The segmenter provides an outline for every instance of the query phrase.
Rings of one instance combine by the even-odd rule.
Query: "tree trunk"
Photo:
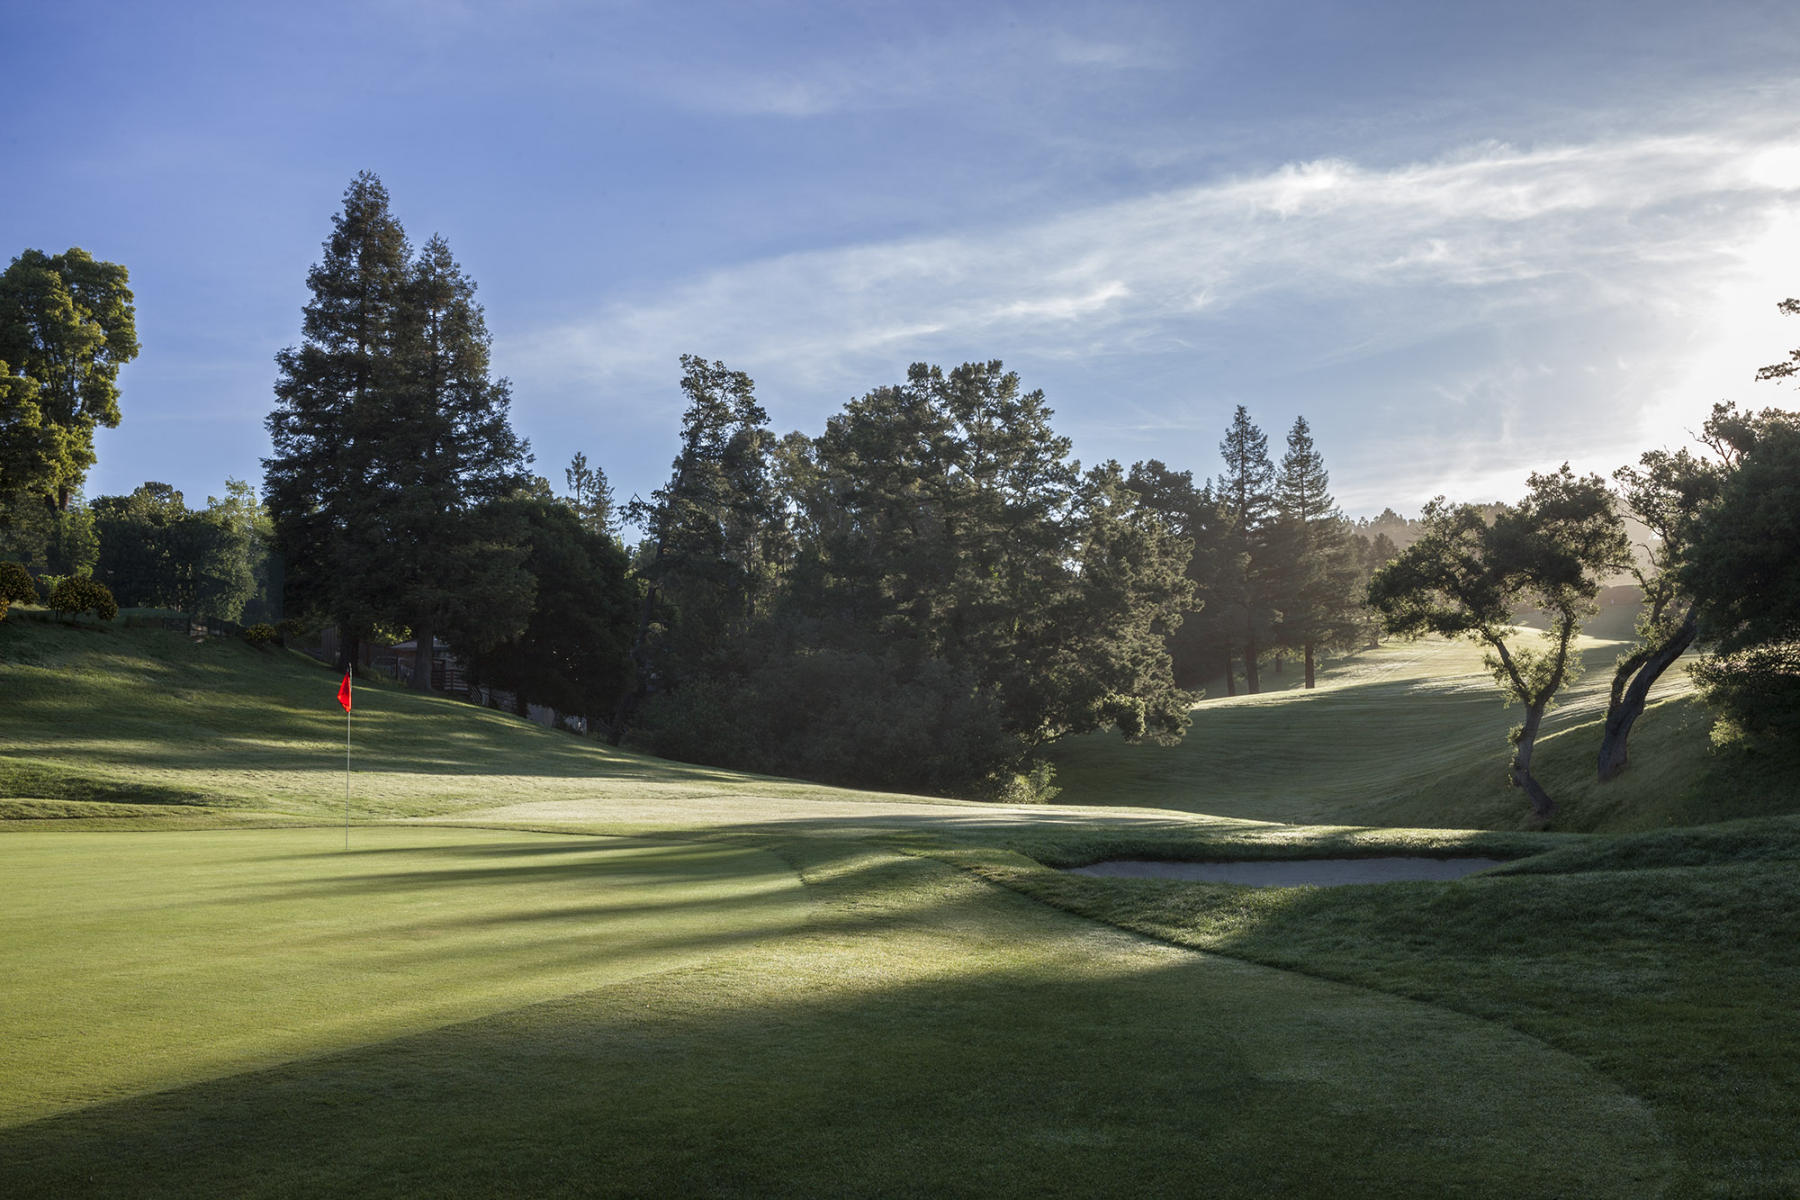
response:
[[[339,624],[338,629],[339,643],[337,657],[337,667],[340,672],[350,672],[355,666],[357,641],[347,624]]]
[[[1228,697],[1233,697],[1237,694],[1235,672],[1232,655],[1228,649],[1224,656],[1224,675]]]
[[[1546,707],[1544,703],[1527,704],[1525,721],[1517,737],[1510,775],[1512,784],[1526,792],[1531,805],[1534,824],[1541,828],[1547,827],[1555,810],[1554,801],[1532,775],[1530,769],[1533,750]]]
[[[1285,660],[1285,653],[1279,651],[1274,655],[1273,666],[1274,673],[1278,676],[1284,674]]]
[[[1314,689],[1316,680],[1315,644],[1309,639],[1304,644],[1304,689]]]
[[[1615,674],[1598,759],[1598,778],[1603,783],[1615,778],[1628,766],[1628,741],[1632,726],[1646,708],[1648,690],[1694,641],[1697,630],[1696,605],[1691,603],[1683,621],[1662,645],[1626,659]]]
[[[416,645],[411,686],[416,691],[432,691],[432,670],[434,657],[435,637],[434,627],[429,617],[424,617],[414,628]]]
[[[1244,654],[1246,685],[1247,694],[1258,694],[1260,689],[1257,660],[1258,649],[1254,633],[1247,635],[1246,649]]]

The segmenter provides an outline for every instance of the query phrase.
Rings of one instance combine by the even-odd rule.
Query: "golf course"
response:
[[[159,621],[69,622],[21,610],[0,624],[0,969],[0,1196],[1015,1195],[1772,1197],[1800,1195],[1800,797],[1777,765],[1717,752],[1682,671],[1671,672],[1634,736],[1630,771],[1605,787],[1592,782],[1596,731],[1618,642],[1589,636],[1576,647],[1588,670],[1551,713],[1538,770],[1562,808],[1552,831],[1531,831],[1504,771],[1509,714],[1469,644],[1397,640],[1328,665],[1317,688],[1202,701],[1181,744],[1160,748],[1092,734],[1056,746],[1056,802],[1021,806],[848,790],[658,760],[443,697],[358,680],[348,734],[331,669],[284,649],[169,631]],[[1115,859],[1252,860],[1402,855],[1495,857],[1505,864],[1455,882],[1269,887],[1070,875],[1064,868]]]

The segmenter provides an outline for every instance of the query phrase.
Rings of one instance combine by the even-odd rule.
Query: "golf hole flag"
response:
[[[336,698],[346,713],[345,800],[345,849],[349,850],[350,810],[350,733],[352,698],[351,670],[347,669]]]

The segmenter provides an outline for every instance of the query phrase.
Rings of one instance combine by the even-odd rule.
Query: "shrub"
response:
[[[0,619],[4,619],[6,613],[12,602],[35,602],[38,598],[36,589],[29,574],[22,565],[12,562],[0,562]]]
[[[90,611],[98,620],[111,621],[118,616],[118,607],[111,593],[105,586],[87,578],[69,577],[57,582],[50,594],[47,607],[59,614],[69,616]]]
[[[275,641],[278,636],[278,631],[274,626],[267,623],[257,623],[244,628],[241,636],[252,646],[263,647]]]

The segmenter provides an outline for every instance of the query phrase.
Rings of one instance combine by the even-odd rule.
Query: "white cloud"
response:
[[[1745,123],[1704,133],[1530,148],[1486,144],[1434,161],[1377,170],[1339,157],[1132,199],[1013,228],[807,252],[733,265],[654,295],[622,298],[579,320],[510,339],[500,353],[515,378],[550,392],[570,381],[664,387],[682,350],[723,358],[799,400],[806,422],[914,360],[1002,354],[1011,363],[1186,356],[1204,381],[1221,358],[1262,356],[1268,391],[1282,391],[1282,379],[1331,367],[1331,385],[1355,392],[1357,363],[1463,333],[1491,338],[1486,352],[1400,386],[1401,420],[1420,429],[1420,453],[1436,460],[1410,477],[1416,494],[1476,465],[1425,447],[1454,425],[1442,415],[1452,392],[1497,415],[1502,468],[1548,464],[1539,428],[1586,429],[1608,454],[1681,429],[1727,373],[1744,380],[1759,362],[1781,357],[1767,320],[1751,324],[1751,312],[1795,291],[1800,260],[1800,151],[1790,128]],[[1175,401],[1141,411],[1133,422],[1175,429],[1183,422]],[[1512,363],[1541,349],[1549,374],[1517,374]],[[1574,368],[1626,359],[1631,368],[1597,375]],[[1237,386],[1262,388],[1240,364]],[[1084,400],[1052,397],[1066,413]]]

